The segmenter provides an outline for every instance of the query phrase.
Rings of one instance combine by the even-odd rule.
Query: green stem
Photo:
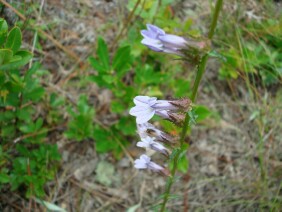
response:
[[[194,82],[191,98],[191,101],[194,103],[196,99],[199,85],[206,68],[206,64],[209,56],[208,54],[205,54],[202,58],[198,67],[198,68],[195,81]]]
[[[169,197],[171,188],[173,184],[175,175],[176,173],[178,161],[180,156],[181,150],[184,150],[185,144],[184,140],[185,140],[186,135],[189,128],[189,120],[190,118],[188,113],[186,113],[186,114],[181,134],[180,139],[180,151],[178,151],[174,158],[173,163],[173,167],[171,171],[171,175],[168,180],[166,189],[162,205],[161,206],[161,212],[165,212],[165,207]],[[196,101],[197,94],[200,82],[205,72],[206,66],[208,59],[209,55],[206,53],[207,54],[203,55],[198,66],[198,68],[195,81],[194,82],[191,99],[193,103]],[[214,13],[213,12],[213,17],[208,36],[209,39],[212,40],[216,27],[218,19],[219,14],[222,7],[223,0],[217,0]]]
[[[215,5],[215,10],[213,16],[212,22],[210,28],[210,30],[208,36],[209,39],[212,40],[216,27],[218,19],[219,14],[222,7],[223,1],[224,0],[217,0],[216,7]]]

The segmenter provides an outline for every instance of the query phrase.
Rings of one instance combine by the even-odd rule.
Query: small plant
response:
[[[236,79],[240,76],[244,75],[251,76],[253,84],[260,84],[264,86],[268,86],[279,83],[281,80],[282,75],[281,68],[282,64],[281,53],[281,38],[282,34],[279,20],[268,19],[258,23],[255,21],[251,21],[247,24],[243,23],[243,27],[240,26],[241,23],[235,23],[235,27],[230,28],[230,19],[226,27],[232,32],[229,36],[224,35],[224,39],[235,41],[229,46],[222,50],[222,53],[226,60],[221,65],[219,72],[219,78],[223,80],[228,79]]]
[[[17,26],[13,28],[9,31],[7,23],[4,19],[0,19],[0,108],[1,112],[0,121],[0,188],[9,185],[13,191],[22,187],[26,192],[26,196],[44,196],[44,184],[48,181],[54,178],[56,170],[56,163],[60,158],[56,145],[45,144],[45,140],[48,130],[44,125],[44,119],[38,115],[36,107],[45,94],[45,90],[42,86],[38,77],[34,77],[41,64],[36,63],[29,69],[24,68],[24,65],[28,63],[32,58],[32,54],[28,51],[21,49],[22,36],[21,31]]]
[[[189,128],[196,122],[197,114],[195,114],[195,110],[192,110],[192,103],[195,102],[200,82],[205,71],[206,65],[209,55],[209,42],[203,41],[192,41],[176,35],[166,34],[165,31],[156,26],[148,24],[147,26],[147,30],[142,30],[141,33],[144,38],[141,42],[151,49],[157,52],[163,52],[180,56],[185,60],[194,62],[197,66],[197,73],[191,96],[191,100],[187,98],[172,100],[159,100],[155,97],[143,96],[136,96],[134,99],[135,107],[130,109],[130,114],[136,117],[136,120],[138,132],[141,138],[141,141],[137,143],[137,146],[148,149],[151,149],[164,155],[168,159],[171,164],[170,170],[153,162],[150,157],[145,154],[141,155],[140,159],[135,160],[135,168],[140,169],[148,169],[159,173],[167,177],[166,191],[163,195],[163,202],[159,204],[160,210],[162,212],[166,210],[166,204],[171,196],[170,191],[176,177],[176,172],[182,162],[185,157],[188,146],[185,142],[185,137]],[[157,115],[164,119],[172,122],[182,129],[179,137],[175,137],[155,128],[154,125],[147,122],[155,115]],[[216,4],[212,22],[207,40],[212,40],[215,30],[218,18],[222,5],[222,0],[218,0]]]
[[[86,96],[82,95],[79,99],[77,104],[77,108],[78,112],[72,110],[74,109],[70,107],[68,111],[71,116],[71,120],[68,123],[68,128],[65,132],[66,137],[70,139],[74,139],[78,141],[82,141],[83,139],[92,138],[93,136],[93,130],[94,130],[92,121],[95,114],[95,112],[93,108],[88,105],[87,101]]]

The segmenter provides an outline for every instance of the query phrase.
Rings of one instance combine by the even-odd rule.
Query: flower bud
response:
[[[188,112],[186,111],[190,110],[192,102],[190,99],[186,98],[183,98],[181,99],[169,101],[168,102],[176,107],[180,110],[184,112]]]
[[[185,115],[181,113],[176,113],[168,112],[169,119],[168,117],[167,121],[168,120],[172,122],[176,125],[180,127],[182,127],[185,119]]]

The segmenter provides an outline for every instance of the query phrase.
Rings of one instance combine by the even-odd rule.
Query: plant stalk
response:
[[[189,122],[190,118],[188,113],[186,113],[185,119],[182,130],[180,139],[180,151],[178,151],[174,158],[173,163],[173,167],[171,171],[171,176],[168,178],[166,190],[164,194],[163,202],[161,206],[161,212],[165,211],[166,204],[168,200],[170,193],[171,188],[173,184],[175,176],[180,155],[182,151],[181,150],[184,150],[185,146],[185,142],[184,142],[187,132],[189,128]],[[199,64],[198,67],[196,76],[193,87],[191,99],[193,103],[196,101],[197,94],[200,82],[205,72],[207,62],[209,56],[207,52],[201,59]],[[209,32],[208,37],[211,41],[213,37],[215,32],[215,31],[219,15],[221,8],[222,8],[223,0],[217,0]]]

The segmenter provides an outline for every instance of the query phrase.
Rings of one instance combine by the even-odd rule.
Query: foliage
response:
[[[27,191],[26,195],[44,196],[44,184],[54,177],[56,169],[56,163],[60,158],[56,145],[45,144],[45,139],[48,131],[44,124],[43,118],[38,115],[35,107],[44,96],[45,90],[36,76],[36,71],[40,68],[40,64],[36,63],[29,69],[22,68],[32,59],[32,54],[28,51],[21,49],[22,35],[21,30],[16,26],[9,31],[8,26],[5,20],[0,19],[0,99],[0,108],[1,112],[0,121],[0,135],[1,139],[0,152],[0,187],[9,184],[13,191],[23,186]]]
[[[72,139],[74,139],[78,141],[82,141],[82,140],[87,138],[91,138],[93,134],[93,125],[92,121],[94,117],[95,112],[93,108],[88,105],[87,100],[85,95],[81,95],[78,101],[77,106],[77,112],[74,111],[73,108],[69,107],[68,111],[71,117],[71,119],[68,123],[68,128],[65,132],[66,137]]]

